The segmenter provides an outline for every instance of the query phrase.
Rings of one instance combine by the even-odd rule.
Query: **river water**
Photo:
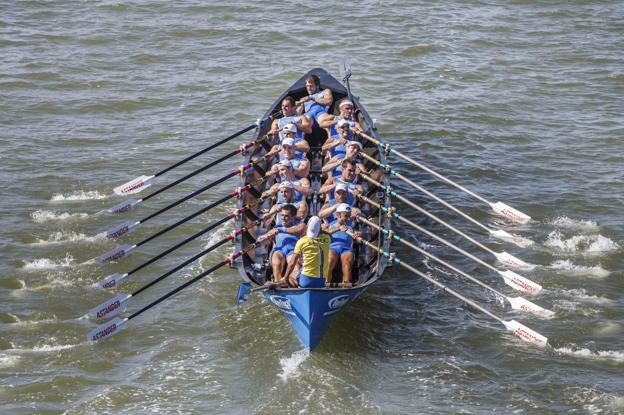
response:
[[[4,414],[222,413],[434,414],[483,413],[564,414],[616,414],[624,412],[624,334],[622,186],[624,118],[624,5],[620,2],[482,2],[471,0],[455,2],[272,3],[240,2],[232,4],[202,2],[84,1],[4,1],[0,6],[0,228],[0,412]],[[231,201],[147,244],[126,260],[104,266],[84,263],[115,245],[94,235],[126,219],[142,217],[241,164],[236,158],[153,199],[125,217],[97,216],[97,212],[123,200],[112,195],[112,188],[140,174],[150,174],[252,123],[284,89],[309,69],[320,66],[339,77],[339,58],[348,53],[353,69],[351,88],[375,119],[384,140],[489,199],[503,201],[531,215],[534,221],[520,227],[501,220],[477,201],[397,159],[390,159],[399,170],[483,222],[536,241],[524,249],[487,237],[480,229],[396,180],[397,192],[419,203],[497,251],[505,250],[538,266],[522,274],[543,285],[544,291],[530,299],[556,313],[548,320],[507,310],[493,295],[396,244],[397,255],[505,319],[516,319],[549,338],[549,347],[540,348],[521,341],[496,322],[399,267],[390,268],[383,279],[337,317],[317,351],[306,353],[281,314],[256,295],[240,308],[232,305],[240,278],[235,270],[224,268],[132,321],[120,334],[96,344],[85,343],[85,334],[98,325],[82,316],[112,294],[88,287],[110,273],[127,271],[235,207]],[[119,292],[131,292],[206,246],[224,237],[233,225],[229,224],[125,280]],[[403,225],[397,231],[510,296],[514,295],[496,274]],[[130,313],[225,257],[232,249],[228,245],[129,301]],[[231,181],[147,223],[125,240],[136,242],[234,188]],[[250,133],[163,176],[162,185],[250,140]],[[488,255],[397,202],[398,211],[490,262]]]

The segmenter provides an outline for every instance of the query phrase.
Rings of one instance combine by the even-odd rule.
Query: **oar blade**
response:
[[[112,289],[118,287],[120,283],[128,274],[126,273],[123,274],[119,273],[115,273],[99,281],[97,284],[100,288],[108,289]]]
[[[531,240],[518,235],[514,235],[507,232],[503,230],[490,230],[490,234],[495,237],[508,242],[511,242],[522,248],[526,248],[534,244],[534,241]]]
[[[120,196],[123,196],[137,193],[152,185],[155,175],[150,176],[142,175],[117,187],[113,189],[114,193]]]
[[[143,200],[137,199],[129,199],[116,205],[108,209],[103,210],[102,213],[115,214],[119,214],[127,212],[135,208]]]
[[[514,320],[509,321],[505,321],[504,323],[507,329],[513,332],[517,336],[523,340],[541,346],[546,346],[548,343],[548,339],[544,336],[522,324]]]
[[[518,268],[527,270],[531,270],[535,268],[535,264],[530,264],[504,251],[499,253],[494,253],[497,259],[503,266],[511,268]]]
[[[87,341],[98,341],[112,336],[124,328],[128,321],[128,318],[116,318],[112,320],[101,325],[86,335]]]
[[[130,220],[116,226],[106,231],[106,238],[113,240],[129,234],[135,230],[141,224],[138,221]]]
[[[121,245],[114,249],[95,258],[95,261],[101,264],[105,264],[111,262],[117,261],[123,258],[131,253],[135,248],[135,246],[131,246],[127,244],[123,244],[125,245]]]
[[[495,203],[489,203],[491,207],[496,213],[513,221],[519,223],[524,224],[528,223],[531,219],[531,217],[508,205],[500,201]]]
[[[240,305],[245,302],[247,301],[251,288],[251,284],[246,282],[240,284],[236,300],[236,305]]]
[[[499,273],[503,278],[505,283],[515,289],[524,292],[531,294],[535,294],[542,290],[542,286],[514,272],[510,270],[504,271],[499,271]]]
[[[542,317],[551,318],[555,313],[540,306],[532,302],[521,297],[507,297],[507,299],[511,305],[513,310],[518,310],[533,314]]]
[[[118,294],[118,295],[97,306],[93,308],[88,312],[88,316],[93,319],[101,319],[114,316],[122,312],[126,309],[128,301],[131,297],[131,295],[125,294]]]

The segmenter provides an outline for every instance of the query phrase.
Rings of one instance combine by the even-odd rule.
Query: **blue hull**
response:
[[[368,285],[346,289],[294,289],[265,291],[263,296],[286,316],[295,330],[299,338],[306,348],[313,350],[319,343],[335,315],[343,309],[348,304],[364,292]]]

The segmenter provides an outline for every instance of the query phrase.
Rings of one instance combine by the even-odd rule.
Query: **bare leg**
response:
[[[345,283],[351,283],[351,267],[353,260],[353,254],[350,252],[346,252],[341,255],[342,271],[343,276],[342,278],[342,282]]]
[[[273,282],[279,282],[283,277],[284,265],[286,264],[286,260],[281,253],[276,251],[272,254],[271,261],[273,273]]]
[[[336,266],[339,259],[339,257],[336,252],[330,249],[329,260],[329,272],[328,276],[326,280],[326,284],[330,284],[333,280],[333,271]]]

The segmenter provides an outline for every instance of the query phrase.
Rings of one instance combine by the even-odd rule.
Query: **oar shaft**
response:
[[[504,298],[506,298],[502,293],[472,276],[436,256],[400,237],[393,232],[386,229],[364,218],[359,217],[358,220],[377,230],[382,232],[397,241],[427,257],[430,258],[469,280],[494,293]]]
[[[376,181],[369,176],[361,173],[361,177],[375,185],[387,191],[391,196],[395,197],[411,207],[415,209],[446,227],[457,234],[463,237],[490,254],[495,255],[494,251],[450,224],[423,208],[412,202],[408,199],[398,194],[381,183]]]
[[[389,144],[381,142],[366,134],[362,132],[359,132],[359,135],[365,138],[379,146],[383,149],[386,150],[421,169],[431,174],[445,182],[457,188],[479,200],[486,204],[490,204],[490,202],[484,198],[468,189],[455,182],[448,178],[436,172],[423,164],[416,161],[395,149]]]
[[[192,155],[187,157],[171,166],[164,169],[155,174],[154,176],[157,177],[197,157],[227,142],[257,127],[259,125],[255,123],[243,129],[207,147]]]

